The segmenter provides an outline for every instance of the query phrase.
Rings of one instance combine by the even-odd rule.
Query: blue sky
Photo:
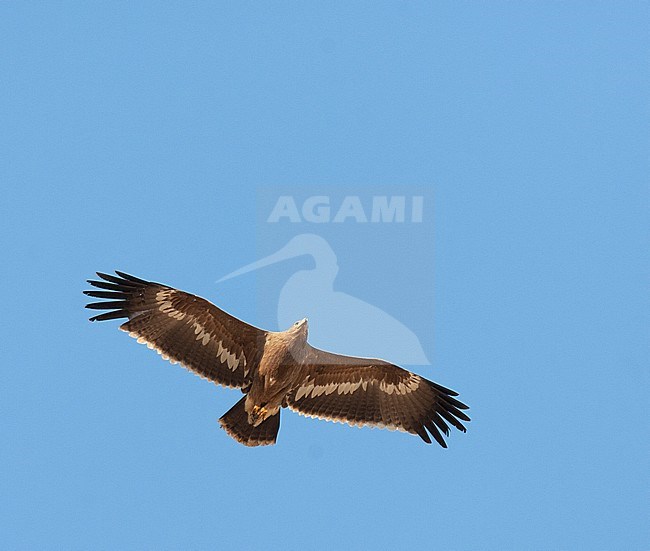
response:
[[[7,2],[0,4],[0,225],[3,320],[0,398],[0,540],[11,549],[365,549],[648,549],[648,371],[647,366],[648,69],[647,2],[401,3],[55,3]],[[473,419],[466,434],[452,434],[447,451],[408,435],[333,425],[284,412],[278,446],[260,449],[240,447],[218,427],[217,419],[236,401],[239,392],[215,387],[164,361],[108,324],[88,324],[82,291],[95,270],[121,269],[202,295],[253,324],[272,327],[274,299],[254,274],[217,285],[216,279],[269,253],[293,231],[263,224],[256,202],[281,188],[299,195],[304,185],[339,198],[341,188],[409,196],[422,188],[435,206],[426,212],[428,237],[413,239],[390,226],[359,242],[356,225],[316,228],[304,222],[294,232],[318,231],[333,239],[340,259],[339,289],[389,310],[417,333],[432,364],[419,372],[459,391]],[[297,260],[268,272],[280,280],[304,264]],[[397,268],[396,257],[408,262],[410,277]]]

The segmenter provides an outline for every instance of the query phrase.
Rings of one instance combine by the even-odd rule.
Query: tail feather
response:
[[[240,400],[234,406],[219,419],[220,424],[229,435],[239,442],[247,446],[275,445],[280,424],[280,412],[268,418],[256,427],[249,423],[245,405],[246,395]]]

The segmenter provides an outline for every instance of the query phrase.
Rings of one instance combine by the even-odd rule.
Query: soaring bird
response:
[[[280,421],[280,409],[286,407],[304,416],[361,426],[381,427],[416,434],[427,443],[432,443],[430,435],[443,447],[447,446],[442,434],[449,435],[450,425],[465,433],[462,422],[471,420],[463,411],[469,407],[456,399],[456,392],[383,360],[344,356],[316,349],[308,344],[308,319],[295,322],[288,330],[279,332],[266,331],[243,322],[204,299],[162,284],[148,281],[117,271],[115,276],[97,272],[100,280],[87,280],[96,290],[84,291],[85,295],[106,300],[87,304],[87,308],[107,311],[91,317],[90,321],[128,319],[119,328],[141,343],[158,352],[164,359],[181,365],[198,375],[219,385],[241,389],[245,396],[218,420],[229,435],[246,446],[272,445],[276,442]]]

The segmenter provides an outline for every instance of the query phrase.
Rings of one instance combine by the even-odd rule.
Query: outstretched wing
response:
[[[109,300],[88,304],[86,308],[109,311],[90,318],[90,322],[124,318],[129,318],[119,328],[156,351],[165,359],[182,365],[202,377],[224,386],[242,388],[249,384],[262,356],[266,332],[247,324],[223,311],[204,299],[164,285],[147,281],[116,271],[117,276],[97,273],[101,280],[87,282],[103,291],[83,291],[88,296]]]
[[[464,432],[466,430],[461,421],[470,421],[469,417],[461,411],[469,407],[454,398],[457,393],[406,370],[382,360],[347,357],[326,352],[310,347],[305,366],[305,378],[290,391],[286,402],[288,407],[302,415],[359,426],[369,425],[399,430],[419,435],[425,442],[432,443],[427,430],[441,446],[447,447],[441,433],[449,436],[449,424]]]

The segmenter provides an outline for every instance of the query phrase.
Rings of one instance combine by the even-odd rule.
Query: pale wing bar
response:
[[[107,300],[88,304],[86,308],[107,311],[92,317],[89,321],[101,321],[124,318],[129,319],[119,327],[139,342],[157,351],[165,359],[182,365],[202,377],[224,386],[242,388],[250,384],[263,352],[266,333],[234,317],[201,298],[158,283],[151,282],[117,271],[117,276],[97,272],[100,280],[87,280],[91,285],[102,290],[83,291],[86,295]]]
[[[347,365],[341,365],[344,356],[327,354],[322,365],[311,365],[303,382],[294,388],[287,397],[287,406],[302,415],[359,426],[367,425],[399,430],[419,435],[425,442],[432,443],[429,434],[443,447],[447,446],[442,434],[449,436],[450,425],[463,432],[466,430],[461,421],[469,422],[470,418],[462,411],[469,407],[454,398],[457,393],[408,371],[383,361],[357,358],[347,358]]]

